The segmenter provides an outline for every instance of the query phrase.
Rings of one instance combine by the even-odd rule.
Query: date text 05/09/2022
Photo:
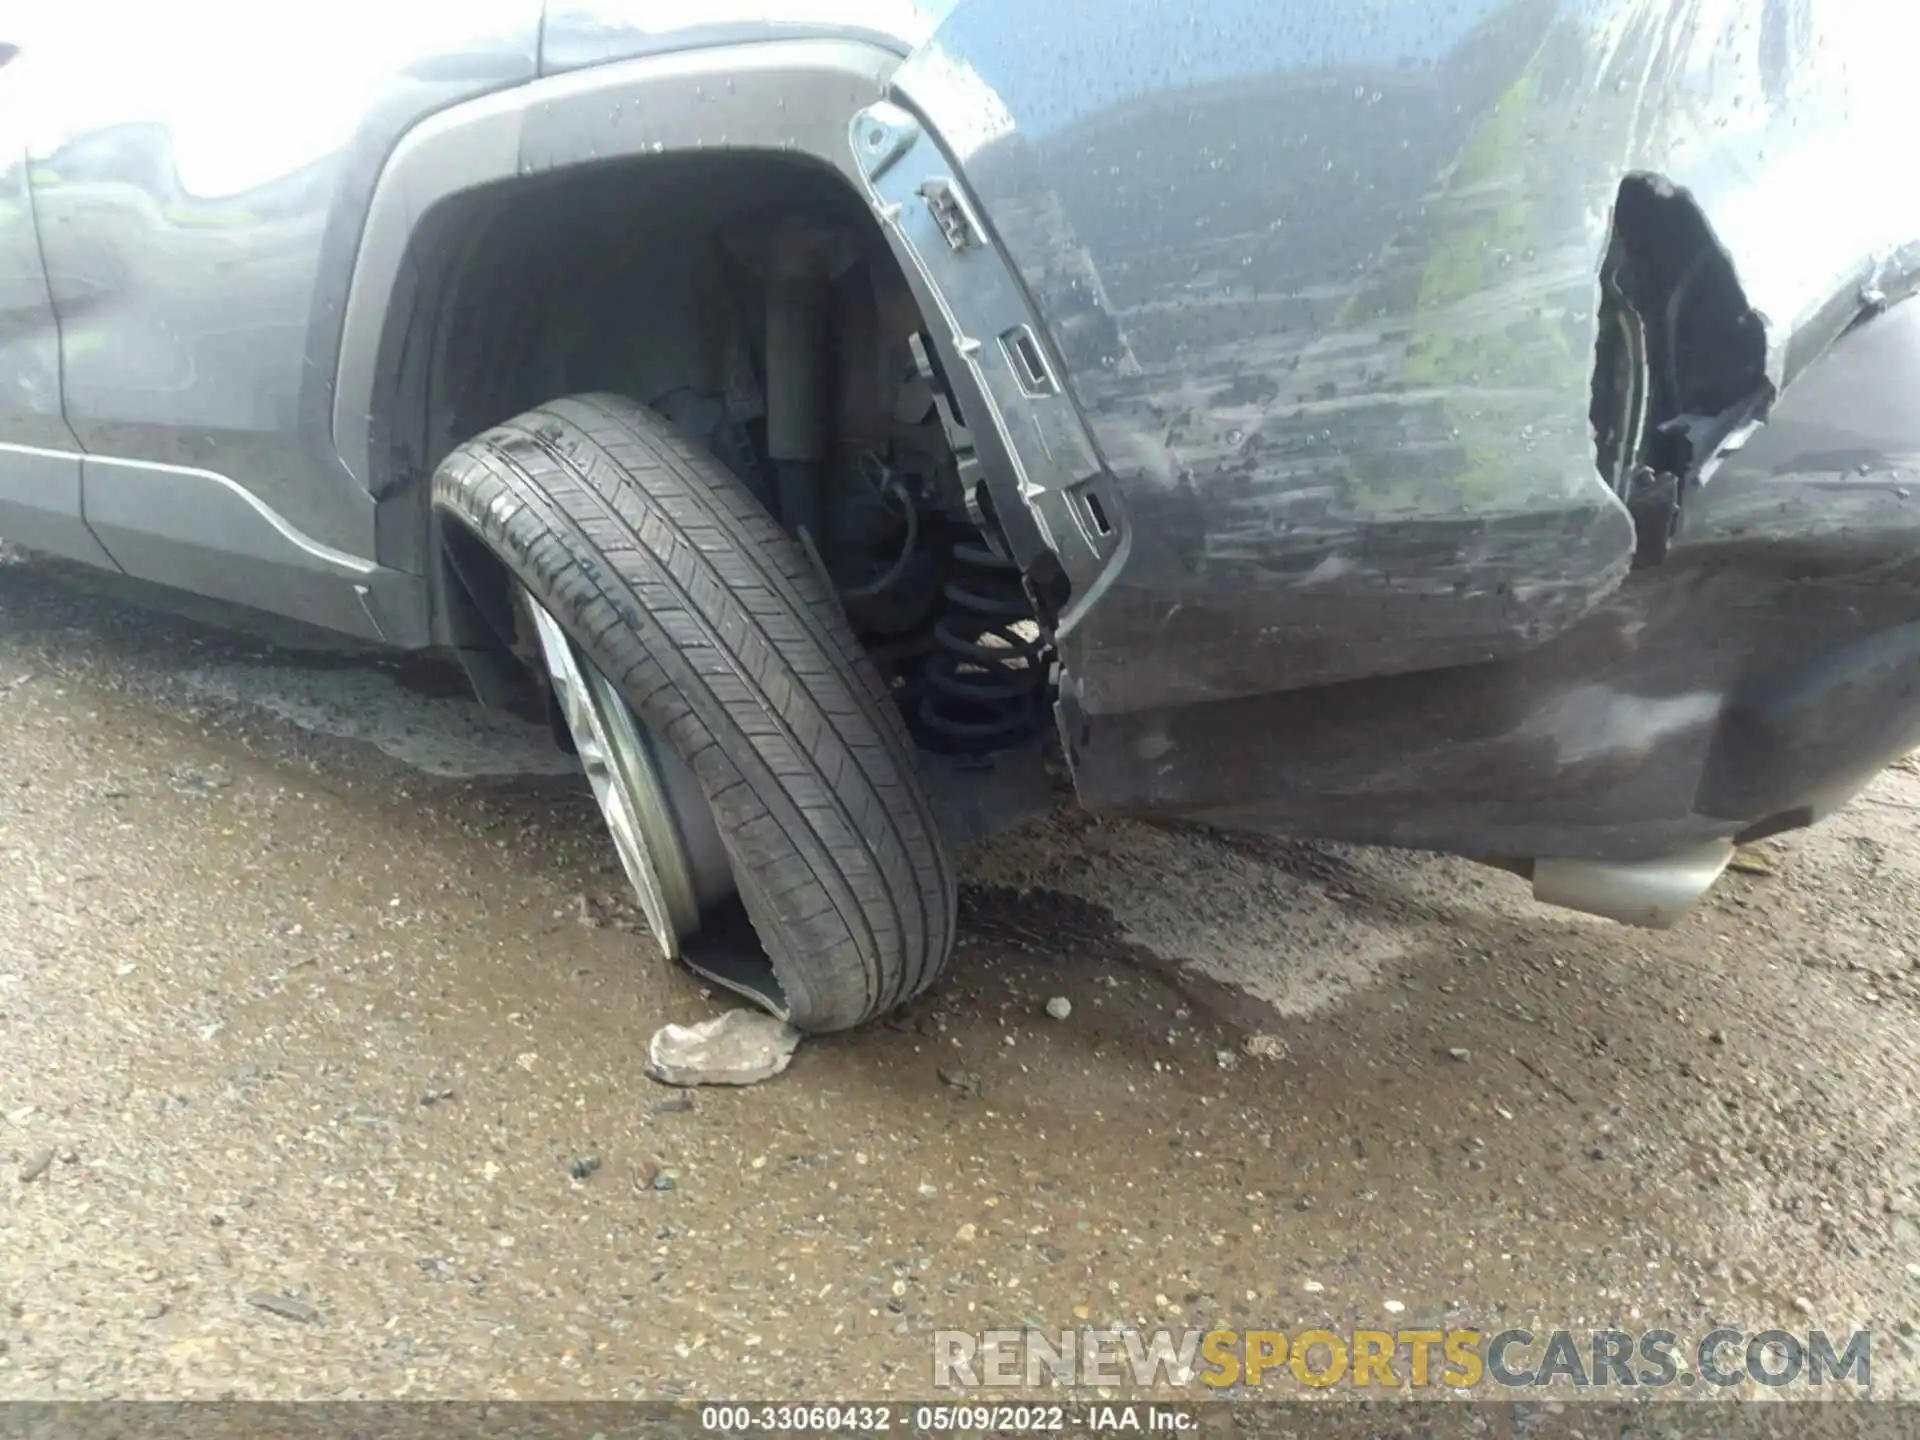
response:
[[[700,1406],[700,1428],[714,1434],[982,1434],[1124,1432],[1175,1434],[1197,1429],[1199,1418],[1184,1406],[1155,1403],[1029,1404],[812,1404],[720,1404]]]

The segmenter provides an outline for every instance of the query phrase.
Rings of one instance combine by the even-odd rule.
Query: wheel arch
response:
[[[642,159],[757,154],[786,157],[838,175],[851,198],[861,198],[860,177],[847,141],[850,118],[881,95],[900,55],[873,43],[840,39],[797,39],[724,45],[654,56],[556,75],[450,107],[418,124],[395,146],[373,192],[345,304],[330,421],[339,462],[376,501],[378,563],[432,577],[434,548],[426,492],[434,464],[463,436],[436,435],[427,408],[427,385],[447,339],[447,311],[463,261],[479,242],[487,217],[540,187],[593,169]],[[459,645],[460,635],[436,603],[432,641]]]

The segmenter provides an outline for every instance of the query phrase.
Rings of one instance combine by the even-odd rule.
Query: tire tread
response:
[[[744,902],[786,992],[795,1025],[814,1030],[844,1029],[890,1009],[930,984],[952,948],[955,902],[952,870],[915,770],[912,747],[890,693],[802,548],[776,525],[737,477],[647,408],[608,394],[551,401],[460,446],[435,472],[434,505],[481,538],[552,613],[647,723],[690,763],[712,803]]]

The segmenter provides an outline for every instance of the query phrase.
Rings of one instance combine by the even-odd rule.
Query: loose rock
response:
[[[1056,996],[1049,999],[1045,1005],[1045,1011],[1048,1016],[1057,1021],[1065,1021],[1071,1016],[1072,1008],[1070,1000],[1062,996]]]
[[[666,1025],[656,1032],[650,1041],[647,1072],[654,1079],[674,1086],[721,1085],[751,1085],[775,1076],[786,1069],[801,1038],[799,1031],[764,1012],[742,1008],[694,1026]]]
[[[46,1172],[52,1163],[55,1153],[53,1149],[49,1148],[31,1153],[22,1164],[18,1176],[21,1183],[26,1183],[36,1180]]]
[[[232,774],[223,765],[213,764],[202,768],[183,763],[172,767],[169,772],[171,787],[182,795],[209,796],[234,784]]]
[[[313,1305],[278,1292],[256,1291],[246,1296],[248,1304],[289,1320],[306,1324],[318,1323],[320,1312]]]

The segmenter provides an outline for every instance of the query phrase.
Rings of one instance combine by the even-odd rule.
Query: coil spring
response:
[[[1046,647],[1031,624],[1033,615],[1016,567],[976,540],[953,545],[954,571],[943,587],[945,608],[933,627],[935,650],[927,659],[918,719],[943,750],[964,753],[984,753],[1017,745],[1037,734],[1045,725]]]

